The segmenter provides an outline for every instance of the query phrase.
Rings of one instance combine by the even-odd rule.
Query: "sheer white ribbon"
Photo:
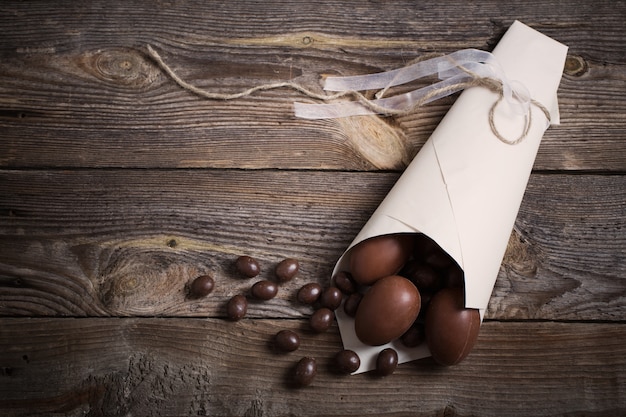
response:
[[[377,94],[375,99],[366,102],[352,101],[323,104],[294,103],[295,115],[300,118],[311,119],[335,118],[358,115],[383,114],[398,114],[455,93],[469,86],[472,81],[483,79],[493,80],[497,82],[503,98],[517,115],[528,115],[531,99],[527,90],[521,83],[508,80],[496,59],[491,53],[474,49],[465,49],[443,56],[418,62],[399,69],[367,75],[326,78],[324,89],[328,91],[343,92],[381,89]],[[405,93],[386,98],[382,98],[389,88],[416,80],[436,73],[441,81],[428,86]]]

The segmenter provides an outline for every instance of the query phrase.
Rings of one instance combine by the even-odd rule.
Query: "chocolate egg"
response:
[[[469,353],[477,340],[480,324],[480,317],[478,309],[464,308],[464,288],[455,288],[445,288],[434,294],[426,311],[425,324],[425,334],[427,344],[434,360],[442,365],[453,365],[462,361]]]
[[[396,275],[392,275],[379,280],[366,292],[358,306],[355,318],[355,331],[358,338],[365,344],[376,346],[385,344],[403,335],[411,326],[417,317],[420,310],[421,298],[418,290],[408,279]]]
[[[362,241],[352,248],[350,254],[350,266],[352,277],[356,282],[362,285],[371,285],[378,280],[384,277],[396,274],[408,260],[413,249],[414,235],[410,234],[393,234],[378,236]]]

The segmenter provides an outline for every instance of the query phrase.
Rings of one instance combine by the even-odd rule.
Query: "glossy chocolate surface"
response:
[[[456,288],[445,288],[434,294],[426,312],[425,323],[426,341],[433,358],[438,363],[444,365],[453,365],[462,361],[469,353],[477,340],[480,324],[479,310],[464,308],[464,295],[463,288]]]
[[[280,350],[286,352],[291,352],[297,350],[300,346],[300,339],[299,335],[295,332],[291,330],[281,330],[274,336],[275,346]]]
[[[407,331],[414,322],[420,310],[421,298],[418,290],[408,279],[393,274],[378,281],[364,295],[357,310],[355,320],[355,331],[358,338],[365,344],[376,346],[385,344],[399,337]]]
[[[313,381],[317,373],[317,366],[316,359],[312,357],[302,357],[297,364],[294,370],[294,381],[296,385],[302,387],[310,385]]]
[[[360,359],[357,353],[351,350],[342,350],[335,355],[334,360],[335,365],[337,372],[345,374],[349,374],[357,371],[360,366]]]
[[[411,234],[396,234],[392,235],[384,235],[365,240],[359,243],[350,250],[350,271],[355,282],[362,285],[371,285],[378,280],[384,277],[398,273],[409,258],[413,249],[414,236]]]
[[[341,290],[344,294],[348,295],[354,293],[356,290],[356,285],[350,273],[343,271],[336,273],[333,279],[335,286]]]
[[[319,298],[323,290],[322,286],[318,283],[312,283],[306,284],[300,288],[297,294],[297,299],[300,303],[307,304],[312,304],[316,302]]]
[[[208,275],[203,275],[196,278],[191,284],[189,288],[190,296],[198,298],[206,296],[212,292],[215,286],[215,282],[212,276]]]
[[[386,348],[379,353],[377,357],[376,364],[376,371],[378,375],[383,376],[391,375],[397,367],[398,363],[398,357],[397,353],[394,349],[390,348]]]
[[[313,313],[309,319],[310,327],[316,332],[320,333],[325,331],[331,326],[333,322],[335,317],[333,311],[327,308],[320,308]]]
[[[260,266],[257,260],[251,257],[246,255],[241,255],[236,261],[235,266],[238,271],[243,275],[249,278],[257,276],[260,272]]]
[[[268,300],[273,298],[277,295],[278,289],[277,284],[271,281],[267,280],[262,280],[255,283],[251,288],[251,293],[254,298],[261,300]]]
[[[331,286],[331,287],[326,288],[320,297],[320,302],[321,306],[334,310],[338,308],[342,301],[343,295],[341,291],[336,287]]]
[[[355,317],[360,303],[363,297],[362,294],[356,292],[349,295],[345,301],[343,307],[345,313],[350,317]]]
[[[286,282],[292,280],[297,274],[299,270],[300,266],[298,260],[292,258],[288,258],[283,260],[276,266],[275,270],[275,274],[279,282]]]
[[[246,297],[243,295],[239,294],[232,297],[227,304],[227,315],[229,319],[236,321],[240,320],[246,315],[248,303]]]

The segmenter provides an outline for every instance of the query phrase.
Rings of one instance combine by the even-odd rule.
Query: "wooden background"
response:
[[[295,415],[480,416],[626,416],[626,2],[603,0],[590,2],[404,1],[227,2],[114,0],[105,2],[3,1],[0,10],[0,416],[141,416],[212,415],[267,416]],[[147,55],[146,44],[152,45],[185,81],[212,91],[233,92],[262,83],[293,80],[318,90],[323,74],[362,74],[396,68],[418,56],[470,48],[491,50],[515,18],[571,47],[559,91],[562,125],[548,130],[544,138],[475,350],[461,365],[441,369],[427,360],[401,365],[394,375],[381,379],[368,374],[342,378],[331,371],[330,358],[342,346],[336,326],[320,336],[307,330],[309,310],[294,302],[295,291],[306,282],[327,283],[335,262],[455,100],[451,96],[404,117],[309,121],[294,118],[291,103],[304,98],[292,90],[275,90],[228,102],[203,100],[174,84]],[[242,253],[260,260],[264,277],[271,277],[274,264],[286,257],[297,257],[303,266],[297,279],[281,288],[276,300],[250,305],[248,318],[235,324],[224,319],[224,302],[253,283],[234,275],[231,263]],[[294,390],[286,378],[295,361],[308,354],[318,358],[319,374],[311,387]],[[270,350],[271,335],[284,328],[299,330],[304,340],[299,351],[282,355]],[[216,291],[203,301],[185,298],[185,284],[204,272],[216,275]]]

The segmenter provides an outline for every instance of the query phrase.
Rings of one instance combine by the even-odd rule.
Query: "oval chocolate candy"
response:
[[[418,290],[408,279],[395,275],[379,279],[365,294],[359,304],[355,318],[355,331],[358,338],[365,344],[376,346],[382,345],[402,336],[413,324],[419,313],[421,304],[421,298]]]
[[[434,360],[441,365],[454,365],[462,361],[469,353],[477,340],[480,324],[480,315],[478,309],[464,308],[464,288],[456,287],[454,288],[445,288],[434,294],[426,311],[425,324],[425,335],[427,345]]]
[[[359,284],[364,285],[371,285],[378,280],[384,277],[397,274],[410,257],[413,247],[414,235],[410,234],[391,234],[377,236],[360,242],[350,250],[350,272],[354,281]]]

